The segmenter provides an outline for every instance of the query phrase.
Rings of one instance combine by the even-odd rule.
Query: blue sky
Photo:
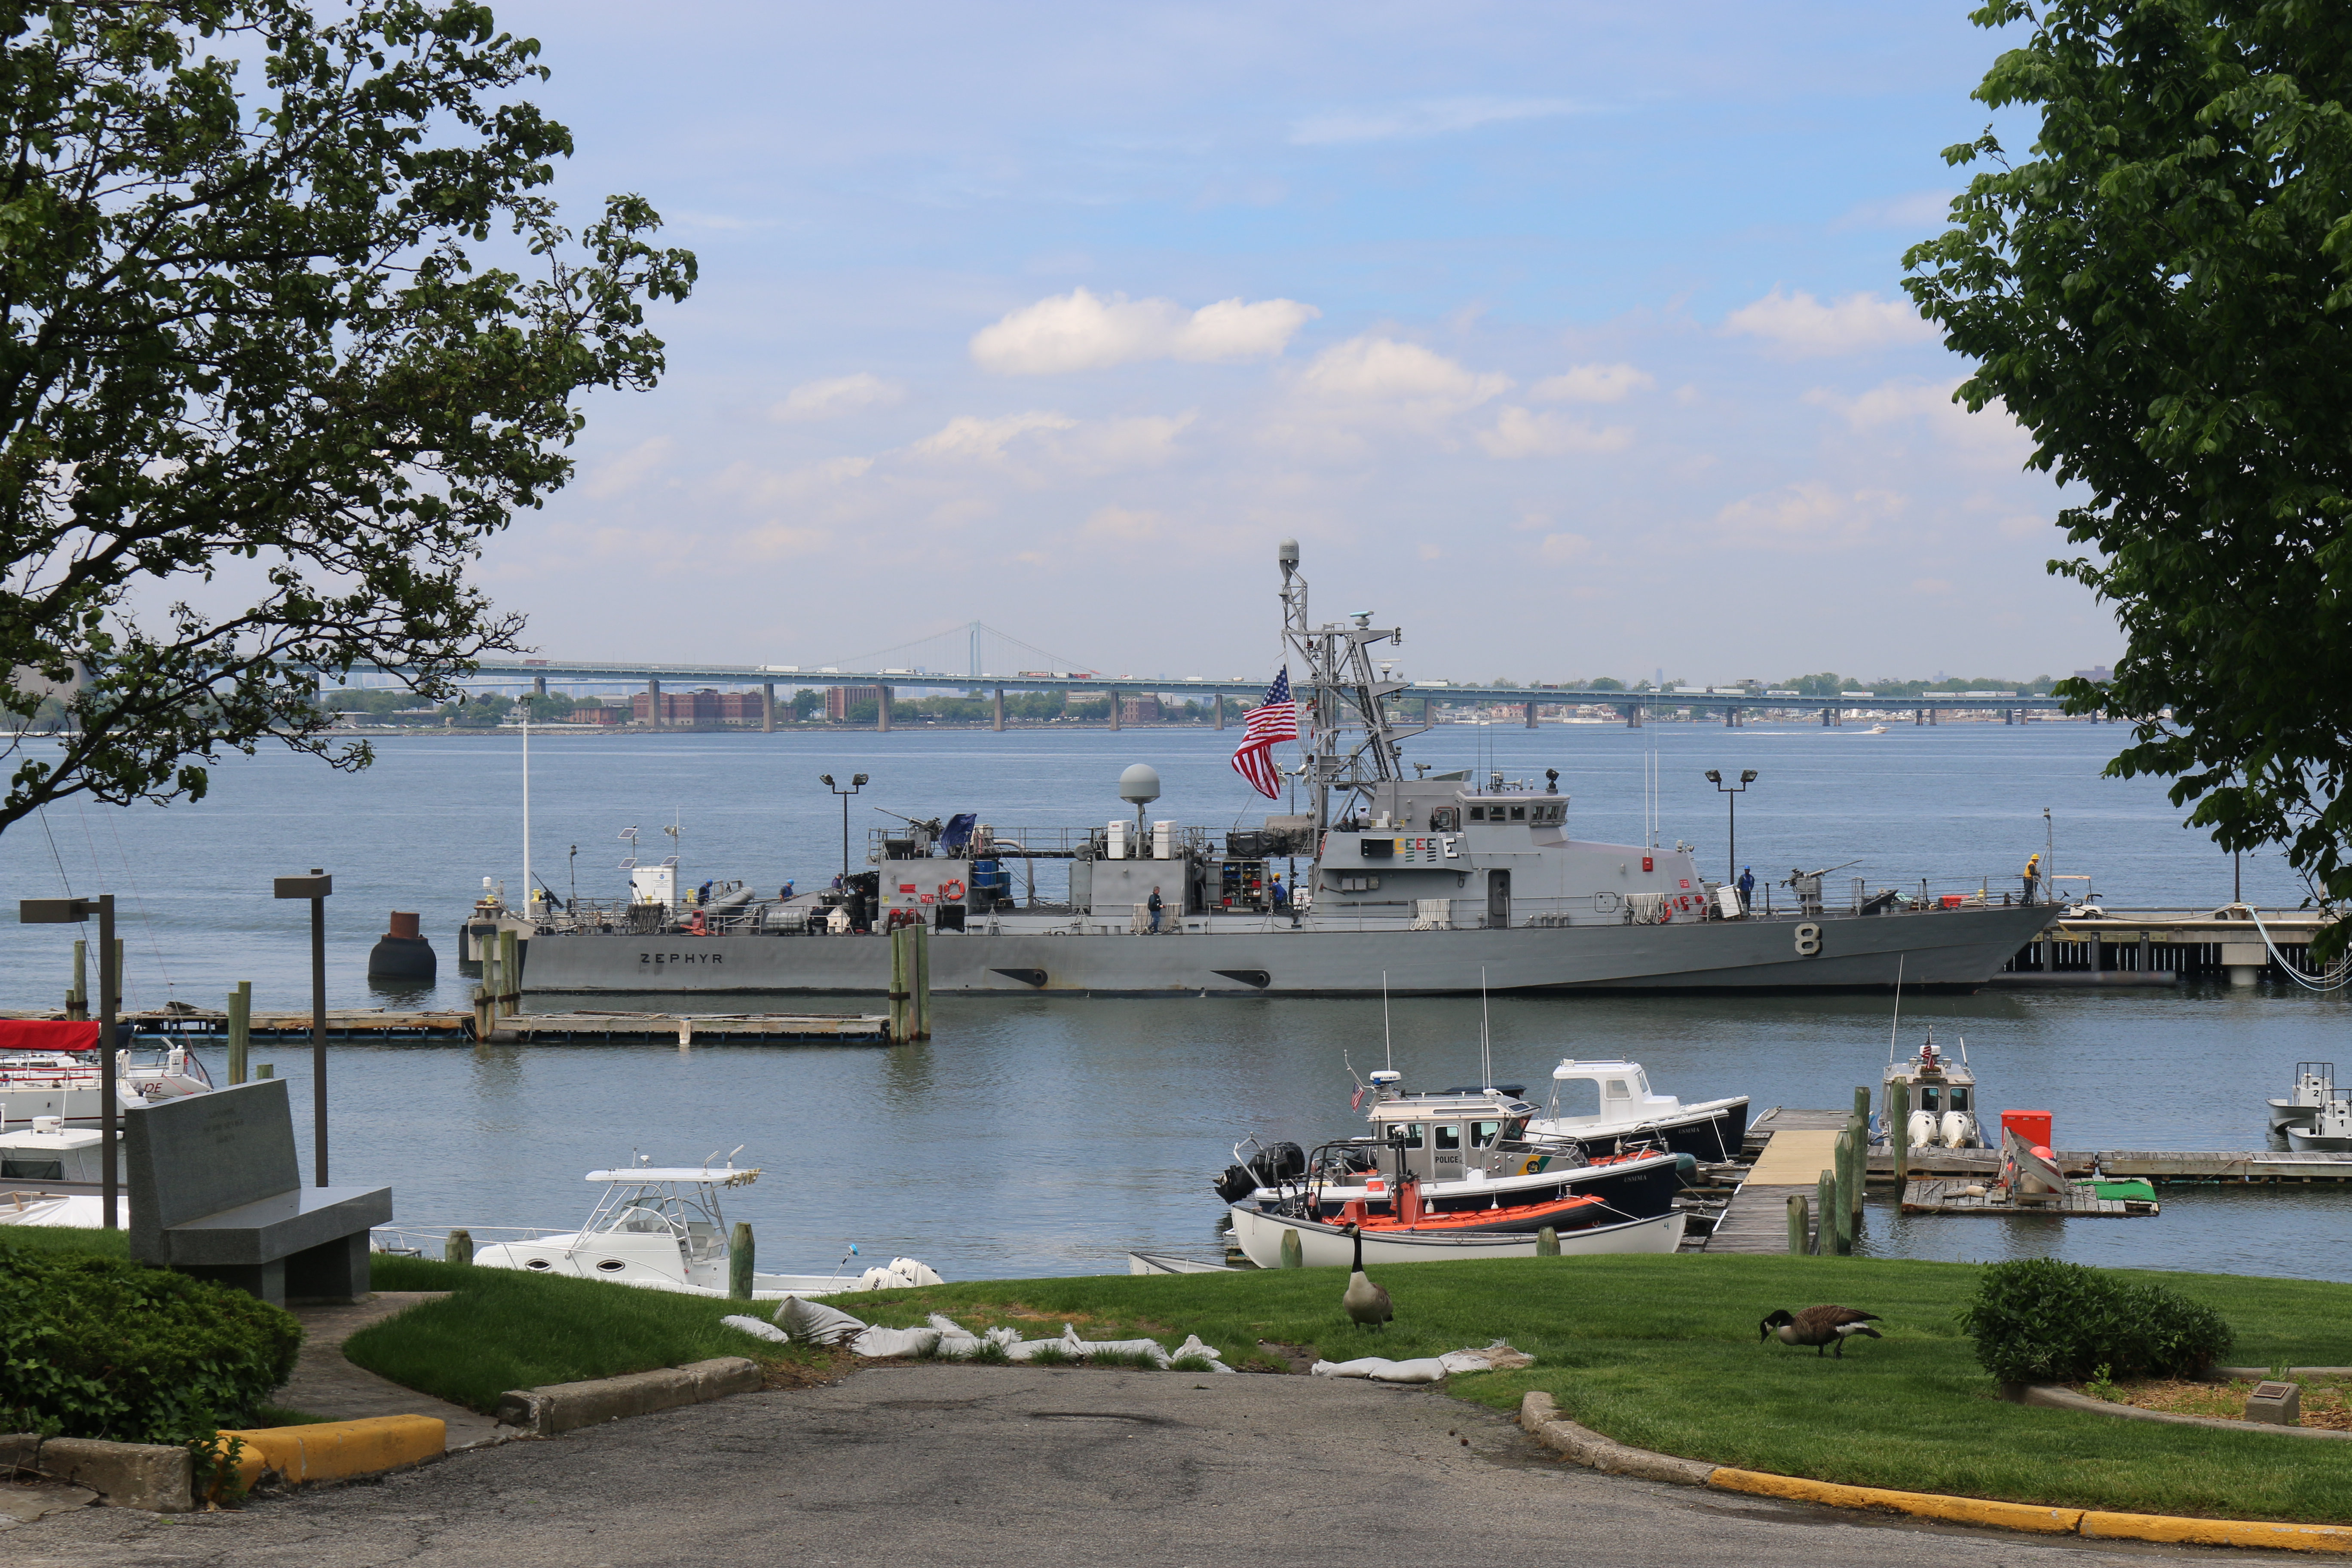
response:
[[[2061,673],[2113,657],[2113,622],[2078,589],[2046,578],[2057,500],[2003,415],[1965,416],[1946,400],[1962,369],[1901,301],[1899,255],[1935,229],[1958,178],[1939,155],[1988,123],[1968,95],[2000,45],[1954,5],[808,6],[705,4],[645,8],[569,1],[500,7],[501,25],[541,38],[555,79],[533,95],[578,137],[558,194],[582,219],[607,190],[643,192],[702,262],[696,298],[656,314],[671,353],[659,391],[592,398],[576,484],[490,550],[483,578],[551,654],[820,664],[895,647],[977,617],[1080,664],[1137,675],[1256,672],[1275,658],[1275,542],[1298,536],[1320,607],[1401,620],[1412,678],[1773,677],[1829,667],[1855,675]],[[961,668],[954,639],[924,650],[932,668]]]

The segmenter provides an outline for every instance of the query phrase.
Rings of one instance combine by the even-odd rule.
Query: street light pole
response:
[[[120,1008],[120,973],[116,956],[113,895],[108,894],[92,899],[31,900],[20,900],[20,923],[79,923],[96,912],[100,925],[100,1006],[98,1043],[100,1101],[102,1227],[110,1231],[119,1229],[119,1112],[115,1056],[116,1022]]]
[[[849,847],[848,805],[850,797],[860,791],[868,781],[868,775],[861,773],[854,775],[848,787],[845,788],[836,784],[831,773],[820,774],[822,783],[841,798],[843,821],[842,833],[842,881],[845,889],[849,869]]]
[[[1727,785],[1723,783],[1720,770],[1707,770],[1704,776],[1727,796],[1729,812],[1729,859],[1725,885],[1736,886],[1738,879],[1738,858],[1736,849],[1736,815],[1737,798],[1759,777],[1755,770],[1746,770],[1741,773],[1738,785]]]
[[[274,896],[278,899],[309,899],[311,908],[312,1027],[315,1183],[321,1187],[329,1185],[329,1151],[326,1035],[324,900],[332,893],[331,878],[320,868],[313,868],[308,877],[282,877],[274,879]]]

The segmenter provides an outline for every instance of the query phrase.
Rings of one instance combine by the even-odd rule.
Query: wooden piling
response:
[[[1864,1213],[1869,1142],[1867,1115],[1858,1114],[1849,1119],[1847,1134],[1850,1141],[1848,1156],[1852,1168],[1847,1195],[1849,1205],[1850,1234],[1856,1230]]]
[[[924,924],[909,928],[910,946],[909,999],[914,1038],[927,1041],[931,1036],[929,1011],[930,995],[929,941],[929,928]]]
[[[71,986],[66,1001],[66,1018],[70,1021],[87,1021],[89,1016],[87,985],[87,942],[78,939],[73,944],[73,974]]]
[[[511,1016],[520,1011],[520,976],[522,968],[518,934],[509,927],[502,927],[499,933],[499,1008],[502,1015]]]
[[[1802,1256],[1807,1252],[1810,1236],[1810,1220],[1807,1199],[1801,1192],[1790,1193],[1787,1199],[1787,1229],[1788,1251],[1792,1255]]]
[[[250,1037],[252,986],[251,982],[239,982],[236,991],[227,996],[227,1064],[228,1082],[233,1085],[247,1082]]]
[[[1556,1229],[1550,1226],[1543,1226],[1537,1233],[1536,1254],[1540,1257],[1557,1257],[1560,1255],[1559,1237]]]
[[[1834,1215],[1837,1198],[1837,1179],[1833,1172],[1824,1169],[1818,1175],[1814,1208],[1817,1218],[1812,1251],[1815,1255],[1829,1256],[1836,1251]]]
[[[1303,1247],[1297,1231],[1285,1228],[1280,1242],[1280,1267],[1286,1268],[1303,1268]]]
[[[474,1016],[473,1022],[474,1036],[478,1044],[489,1042],[495,1031],[495,1008],[490,1000],[487,984],[474,986],[472,995]]]
[[[257,1080],[268,1080],[275,1078],[274,1064],[266,1062],[257,1065],[253,1071]]]
[[[906,1043],[909,1038],[908,928],[901,927],[890,931],[890,974],[887,1002],[889,1039],[895,1044]]]
[[[1834,1244],[1832,1250],[1839,1255],[1850,1254],[1853,1249],[1853,1219],[1851,1203],[1854,1168],[1852,1131],[1850,1128],[1840,1133],[1836,1146],[1832,1177],[1834,1213],[1823,1218],[1824,1226],[1833,1233]]]
[[[752,1226],[747,1222],[738,1221],[733,1224],[730,1245],[729,1273],[729,1299],[748,1301],[753,1299],[753,1286],[755,1250]]]
[[[1908,1082],[1899,1080],[1888,1085],[1886,1115],[1890,1149],[1893,1153],[1896,1180],[1901,1180],[1906,1168],[1910,1109]]]
[[[449,1232],[445,1243],[445,1260],[453,1264],[470,1265],[474,1259],[474,1244],[468,1230],[459,1228]]]

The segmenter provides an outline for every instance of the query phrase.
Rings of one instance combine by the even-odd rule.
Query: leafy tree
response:
[[[1833,697],[1844,689],[1844,678],[1834,672],[1822,672],[1796,678],[1783,683],[1781,689],[1794,690],[1802,695],[1811,697]]]
[[[1953,164],[1988,164],[1953,205],[1954,227],[1907,253],[1908,292],[1976,368],[1955,395],[1975,411],[1999,401],[2035,438],[2032,463],[2081,496],[2058,519],[2082,554],[2050,564],[2114,605],[2128,643],[2110,682],[2059,681],[2071,711],[2110,710],[2133,721],[2131,741],[2106,771],[2171,778],[2170,798],[2228,849],[2277,843],[2322,899],[2352,897],[2352,806],[2342,791],[2352,759],[2352,620],[2345,614],[2352,571],[2346,533],[2352,469],[2352,13],[2313,0],[1993,1],[1972,14],[1982,26],[2026,23],[2032,37],[1999,58],[1974,95],[1990,108],[2036,110],[2040,127],[2028,155],[2013,163],[1991,134],[1946,153]]]
[[[330,746],[320,689],[369,662],[403,667],[425,700],[446,699],[475,654],[516,647],[520,618],[497,612],[462,574],[488,537],[566,481],[583,390],[650,387],[663,364],[642,306],[689,291],[693,257],[648,243],[659,218],[639,197],[617,196],[575,241],[544,192],[572,137],[515,93],[547,74],[535,42],[501,34],[478,0],[353,0],[323,22],[298,0],[0,0],[0,514],[8,569],[0,594],[0,703],[21,721],[37,712],[40,687],[72,682],[73,734],[58,751],[20,755],[0,806],[0,830],[47,803],[82,791],[111,803],[203,795],[208,763],[270,736],[348,770],[371,761],[366,745]],[[211,610],[164,597],[199,587]]]
[[[1626,689],[1624,683],[1613,678],[1603,677],[1596,679],[1587,683],[1587,689],[1598,691],[1622,691]]]

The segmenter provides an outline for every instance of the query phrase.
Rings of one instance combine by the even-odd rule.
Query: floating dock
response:
[[[1746,1162],[1700,1165],[1700,1188],[1684,1200],[1696,1222],[1681,1250],[1782,1254],[1788,1251],[1787,1199],[1793,1194],[1815,1201],[1820,1173],[1833,1167],[1835,1143],[1851,1112],[1774,1107],[1750,1123],[1742,1152]],[[2055,1163],[2070,1177],[2139,1178],[2155,1186],[2269,1187],[2352,1184],[2352,1153],[2281,1151],[2054,1151]],[[1868,1184],[1882,1192],[1899,1187],[1903,1210],[1921,1214],[2011,1214],[2121,1217],[2155,1214],[2158,1205],[2138,1199],[2100,1199],[2088,1188],[2065,1202],[2019,1204],[1964,1196],[1961,1188],[1994,1184],[2000,1165],[1998,1150],[1907,1150],[1899,1169],[1893,1151],[1874,1149],[1867,1161]],[[1711,1233],[1700,1234],[1704,1215],[1715,1216]]]
[[[1985,1189],[1981,1183],[1945,1178],[1906,1183],[1900,1205],[1904,1214],[1990,1215],[2052,1215],[2068,1217],[2118,1217],[2152,1216],[2159,1213],[2159,1205],[2149,1200],[2101,1198],[2092,1184],[2072,1185],[2067,1193],[2041,1202],[2021,1202]]]
[[[762,1044],[805,1043],[888,1044],[891,1022],[887,1015],[730,1014],[712,1015],[583,1010],[561,1014],[501,1016],[491,1043],[588,1043]],[[471,1013],[374,1010],[331,1010],[326,1016],[326,1037],[335,1043],[477,1043]],[[226,1041],[226,1014],[184,1007],[120,1015],[117,1026],[138,1036],[163,1036],[193,1042]],[[313,1023],[310,1013],[256,1013],[251,1019],[250,1038],[257,1044],[293,1045],[310,1041]],[[0,1017],[38,1021],[62,1019],[58,1011],[0,1011]]]

